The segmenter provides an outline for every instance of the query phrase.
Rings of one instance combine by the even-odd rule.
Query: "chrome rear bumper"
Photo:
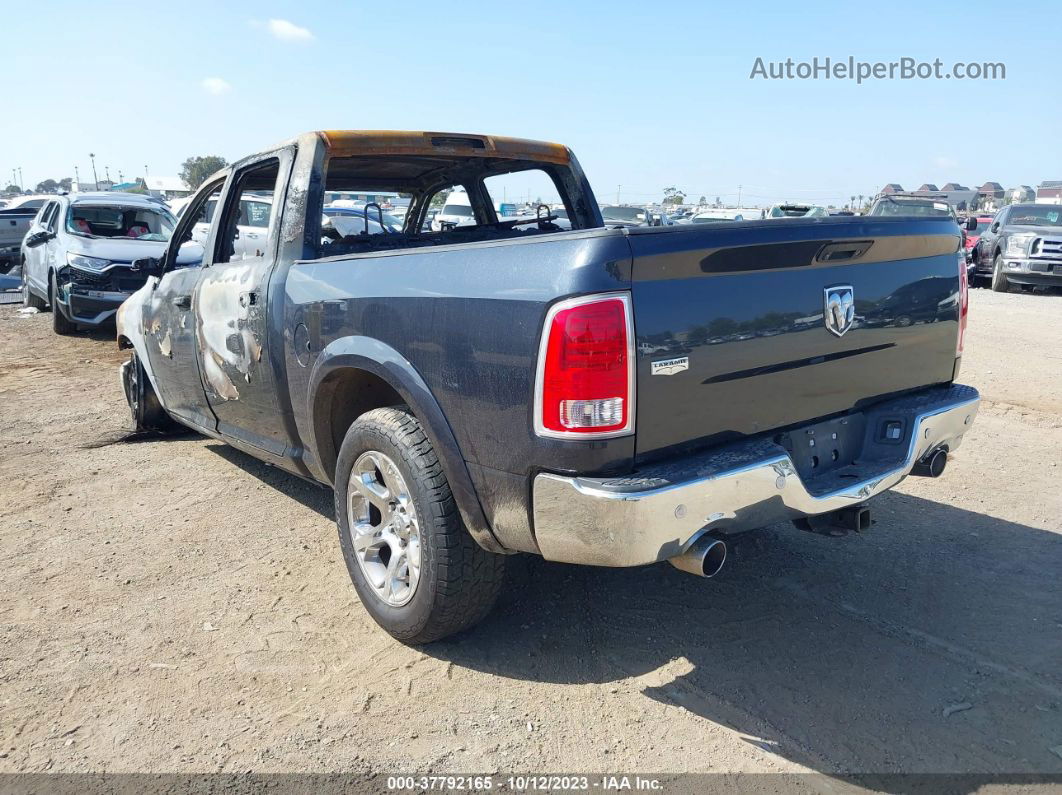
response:
[[[819,476],[802,479],[788,451],[772,440],[751,441],[652,466],[625,478],[582,478],[543,473],[536,476],[533,487],[534,533],[543,556],[549,560],[601,566],[635,566],[667,559],[683,552],[706,529],[733,531],[756,528],[784,520],[827,513],[862,502],[900,483],[926,454],[940,447],[954,451],[976,416],[980,398],[973,387],[957,385],[930,389],[869,407],[859,418],[866,421],[862,450],[853,463]],[[886,442],[879,433],[886,421],[903,423],[903,437]]]

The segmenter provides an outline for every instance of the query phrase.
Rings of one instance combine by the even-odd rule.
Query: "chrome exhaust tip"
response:
[[[682,554],[668,559],[673,566],[682,571],[702,577],[709,578],[715,575],[721,570],[726,559],[727,552],[725,543],[704,533]]]
[[[942,475],[945,469],[948,459],[948,453],[945,448],[940,447],[925,456],[915,464],[912,470],[912,475],[936,478]]]

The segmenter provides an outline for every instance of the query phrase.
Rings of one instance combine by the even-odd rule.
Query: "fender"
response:
[[[352,336],[335,340],[324,348],[313,365],[307,390],[308,446],[318,455],[320,447],[316,434],[316,398],[321,384],[330,374],[343,369],[353,369],[366,371],[380,378],[392,387],[409,407],[421,423],[437,454],[466,527],[479,545],[491,552],[502,553],[510,552],[498,542],[489,526],[456,439],[442,410],[422,376],[408,360],[392,347],[376,339],[364,336]]]
[[[147,355],[146,344],[143,333],[143,323],[142,318],[144,301],[149,300],[151,292],[158,279],[151,275],[143,286],[130,295],[119,307],[115,315],[116,331],[116,339],[119,349],[131,346],[140,360],[153,390],[165,410],[161,391],[157,382],[150,359]],[[120,373],[126,362],[119,366]],[[123,339],[128,342],[128,346],[123,345]]]

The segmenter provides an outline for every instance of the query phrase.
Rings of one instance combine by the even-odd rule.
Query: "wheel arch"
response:
[[[419,372],[395,349],[374,338],[356,336],[334,341],[323,350],[313,367],[307,391],[308,429],[310,437],[307,442],[324,474],[334,484],[339,448],[347,430],[357,417],[372,409],[404,404],[420,422],[436,452],[466,527],[479,545],[492,552],[506,552],[491,531],[456,439],[442,409]]]

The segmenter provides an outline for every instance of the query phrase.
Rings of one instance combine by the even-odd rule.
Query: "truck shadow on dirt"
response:
[[[1062,774],[1062,761],[1051,748],[1062,743],[1062,597],[1057,578],[1062,566],[1062,538],[1052,533],[894,492],[876,501],[877,524],[869,533],[833,539],[803,533],[786,524],[759,531],[759,544],[746,537],[719,578],[702,581],[664,564],[635,570],[603,570],[531,561],[532,572],[484,624],[455,639],[423,648],[426,654],[499,676],[542,682],[621,685],[617,692],[633,691],[740,732],[747,742],[826,774],[859,771],[1037,773]],[[602,687],[601,699],[621,697]],[[885,779],[874,786],[893,788]]]
[[[309,482],[287,472],[268,465],[226,444],[218,442],[209,442],[206,447],[212,452],[257,478],[263,483],[292,498],[301,504],[334,522],[335,514],[332,489]]]
[[[698,579],[664,564],[634,569],[603,569],[548,563],[528,555],[512,558],[510,583],[493,614],[482,624],[452,639],[420,648],[425,654],[470,669],[512,679],[562,684],[601,685],[600,699],[643,696],[737,731],[749,744],[834,777],[852,771],[986,773],[1062,775],[1062,760],[1051,749],[1062,743],[1062,588],[1062,538],[1054,533],[892,491],[874,501],[875,526],[867,533],[827,539],[782,524],[739,538],[721,575],[711,580]],[[208,449],[330,520],[333,516],[331,492],[266,465],[226,445],[210,443]],[[885,777],[861,782],[880,790],[907,791],[913,782]]]

